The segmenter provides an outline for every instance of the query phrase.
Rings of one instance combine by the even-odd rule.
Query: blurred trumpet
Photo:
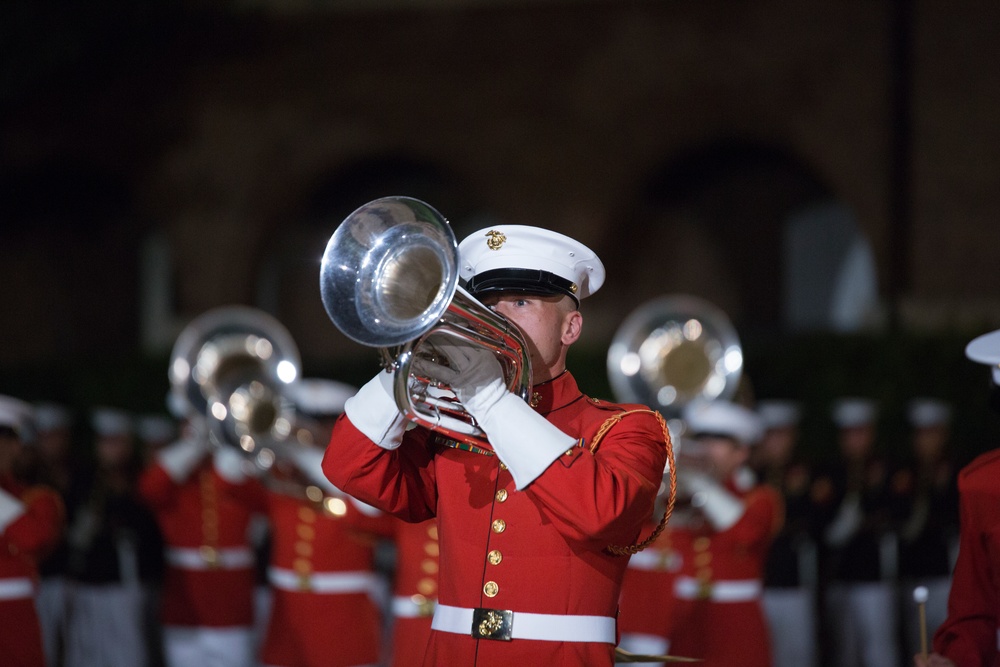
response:
[[[300,365],[298,349],[287,330],[270,315],[248,307],[233,306],[214,309],[196,318],[184,329],[174,345],[169,366],[169,375],[172,394],[185,413],[206,423],[209,438],[214,445],[235,448],[263,470],[274,464],[275,450],[290,444],[294,410],[288,392],[298,378]]]
[[[724,312],[706,301],[690,295],[667,295],[646,302],[630,314],[615,333],[607,355],[608,376],[615,395],[619,401],[645,404],[671,417],[677,417],[687,404],[696,399],[710,400],[731,397],[736,391],[742,374],[743,360],[742,349],[735,329]]]

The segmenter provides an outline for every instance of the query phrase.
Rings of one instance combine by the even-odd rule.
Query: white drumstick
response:
[[[928,648],[925,605],[928,599],[928,589],[924,586],[917,586],[913,592],[913,597],[918,606],[920,632],[921,654],[926,662],[928,654]]]

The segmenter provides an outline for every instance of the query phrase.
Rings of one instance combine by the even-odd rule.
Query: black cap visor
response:
[[[533,269],[502,268],[488,271],[475,275],[468,281],[466,288],[474,297],[478,298],[488,293],[503,292],[518,292],[541,295],[565,295],[570,296],[578,306],[579,300],[576,294],[576,285],[568,280],[548,271]]]

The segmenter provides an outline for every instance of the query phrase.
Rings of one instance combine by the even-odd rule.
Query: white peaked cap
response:
[[[801,418],[801,407],[799,403],[791,400],[775,399],[767,399],[757,402],[757,412],[761,419],[764,428],[779,428],[796,426]]]
[[[517,291],[546,294],[566,294],[572,296],[577,302],[596,292],[603,284],[605,277],[605,267],[593,251],[581,243],[565,235],[538,227],[517,225],[498,225],[477,231],[466,238],[459,245],[460,275],[470,293],[475,296],[497,291]]]
[[[982,364],[992,366],[992,377],[994,383],[1000,385],[1000,329],[977,337],[969,342],[965,349],[966,357],[972,361]]]
[[[108,407],[98,407],[91,412],[91,424],[94,431],[100,437],[129,436],[133,434],[133,425],[131,415],[126,411],[118,408]]]
[[[21,438],[25,438],[32,425],[32,408],[29,403],[13,397],[5,395],[0,395],[0,426],[12,428]]]
[[[752,410],[738,404],[722,400],[698,401],[689,404],[684,411],[684,417],[687,427],[687,436],[694,438],[703,435],[718,435],[732,438],[744,446],[752,445],[759,441],[763,434],[763,425],[759,416]]]
[[[50,402],[39,402],[34,405],[34,417],[36,430],[39,432],[46,432],[68,427],[71,423],[71,415],[69,409],[62,405]]]
[[[919,428],[949,425],[951,418],[951,407],[945,402],[937,399],[927,398],[912,399],[908,406],[907,415],[911,425]]]
[[[831,412],[831,418],[836,425],[841,428],[849,428],[873,424],[877,414],[875,402],[869,399],[861,398],[845,398],[836,401]]]
[[[359,391],[356,387],[342,382],[319,378],[304,378],[291,386],[291,399],[301,413],[314,417],[334,416],[343,413],[345,402]]]
[[[165,416],[157,414],[139,416],[136,422],[136,432],[140,439],[147,442],[166,442],[174,439],[177,435],[177,425],[173,420]]]

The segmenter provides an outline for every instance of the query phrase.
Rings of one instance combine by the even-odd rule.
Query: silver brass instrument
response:
[[[209,439],[216,445],[235,447],[265,471],[273,464],[276,450],[289,443],[295,411],[289,396],[290,387],[298,378],[301,366],[298,349],[285,327],[267,313],[248,307],[230,306],[211,310],[194,319],[182,332],[174,345],[169,366],[171,391],[190,417],[205,419]]]
[[[434,341],[445,336],[460,343],[481,346],[494,352],[501,364],[509,390],[527,401],[531,391],[530,361],[522,332],[513,323],[481,304],[459,285],[458,244],[448,221],[430,205],[413,198],[397,196],[378,199],[361,206],[342,221],[328,243],[322,260],[320,280],[322,300],[328,316],[343,334],[362,345],[379,348],[383,367],[395,373],[394,397],[401,413],[409,420],[459,441],[475,444],[488,444],[483,432],[459,402],[450,399],[447,384],[434,378],[420,376],[411,366],[416,358],[425,357],[445,363],[435,351]]]
[[[644,303],[626,318],[614,335],[607,357],[607,368],[612,389],[619,401],[641,403],[662,411],[672,417],[677,417],[685,405],[696,399],[729,399],[737,390],[743,367],[742,349],[735,329],[724,312],[709,302],[690,295],[666,295]]]

